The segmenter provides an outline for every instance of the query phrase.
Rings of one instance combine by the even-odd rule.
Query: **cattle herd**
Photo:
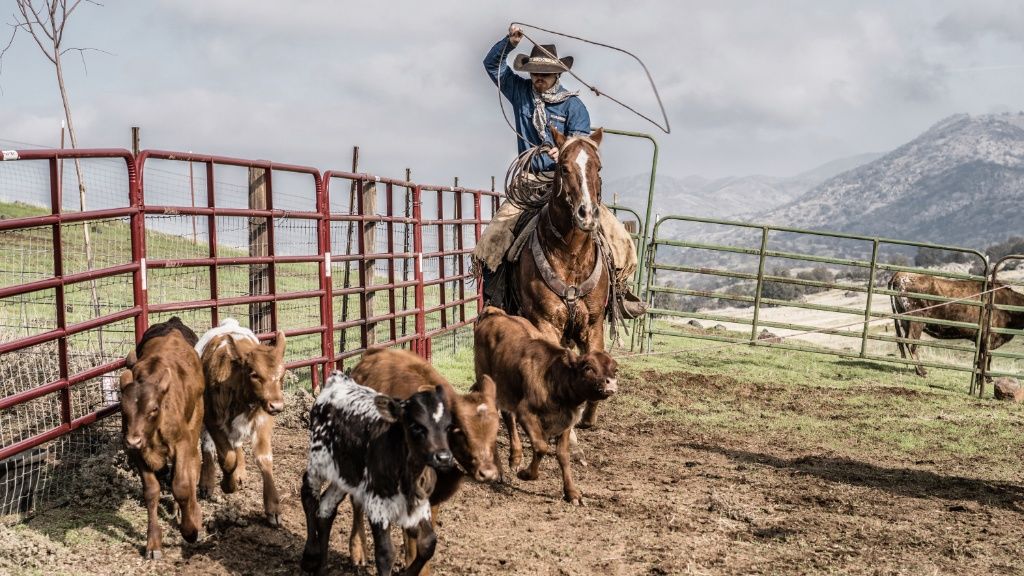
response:
[[[496,440],[501,419],[509,435],[509,466],[522,480],[536,480],[542,458],[554,449],[562,474],[564,499],[578,505],[583,500],[571,474],[570,451],[576,440],[573,428],[587,403],[606,399],[616,391],[616,363],[607,353],[594,351],[581,355],[546,339],[526,320],[486,307],[475,325],[475,383],[468,394],[460,394],[431,365],[410,351],[370,348],[350,373],[333,372],[311,408],[307,467],[302,479],[301,497],[308,535],[299,564],[304,573],[324,573],[330,533],[340,502],[351,495],[353,514],[349,542],[352,563],[366,563],[364,517],[370,523],[378,574],[390,574],[395,557],[389,529],[395,524],[405,532],[405,574],[427,574],[436,543],[435,529],[439,506],[456,494],[465,475],[479,482],[505,481]],[[244,444],[249,441],[262,478],[264,510],[269,525],[280,526],[279,497],[274,483],[272,437],[274,416],[284,408],[283,391],[285,335],[278,331],[272,345],[262,344],[254,333],[229,318],[200,337],[176,317],[150,327],[127,359],[127,370],[121,375],[122,429],[127,453],[141,476],[148,515],[146,557],[161,558],[161,530],[157,512],[162,484],[169,485],[179,509],[179,529],[186,542],[196,542],[202,520],[198,498],[213,496],[218,467],[221,472],[220,488],[225,494],[239,490],[245,478]],[[523,450],[517,427],[522,426],[534,450],[530,466],[521,469]]]

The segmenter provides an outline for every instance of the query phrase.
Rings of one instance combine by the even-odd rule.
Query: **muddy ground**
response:
[[[435,574],[616,575],[719,574],[1021,574],[1024,527],[1024,486],[977,478],[970,462],[903,461],[883,453],[871,458],[802,449],[779,438],[699,433],[671,418],[659,418],[635,407],[639,404],[657,405],[660,399],[625,381],[626,397],[613,399],[604,408],[600,427],[579,434],[590,466],[575,469],[587,505],[575,508],[563,502],[555,459],[544,464],[540,481],[529,483],[515,479],[506,485],[469,485],[442,510]],[[305,534],[299,491],[307,443],[300,401],[292,401],[289,413],[279,422],[274,440],[276,475],[283,499],[282,528],[272,529],[262,521],[259,479],[252,476],[242,492],[217,503],[202,503],[208,528],[199,544],[185,545],[165,516],[164,560],[146,561],[141,558],[146,526],[138,479],[124,467],[123,455],[100,457],[84,471],[96,479],[68,505],[16,526],[0,528],[0,574],[296,574]],[[741,402],[771,392],[727,379],[680,373],[667,378],[695,398],[710,386],[725,388]],[[331,574],[373,574],[349,563],[346,542],[350,509],[346,502],[338,515],[329,563]],[[639,373],[632,383],[665,376]]]

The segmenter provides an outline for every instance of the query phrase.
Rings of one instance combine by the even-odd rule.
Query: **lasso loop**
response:
[[[510,24],[529,28],[599,46],[623,53],[634,59],[642,68],[648,80],[658,104],[665,125],[663,125],[612,96],[585,81],[570,69],[565,71],[597,95],[606,97],[626,109],[661,129],[666,134],[671,134],[669,122],[665,109],[653,79],[648,69],[641,59],[629,51],[613,46],[579,37],[550,30],[533,25],[520,22],[514,22]],[[543,51],[547,57],[557,61],[557,57],[524,32],[522,35]]]
[[[506,173],[505,188],[507,201],[523,211],[537,211],[550,201],[554,193],[552,184],[553,178],[532,172],[533,161],[538,155],[546,154],[549,146],[545,143],[528,148],[511,163]],[[669,121],[656,86],[646,66],[637,56],[625,50],[609,45],[519,22],[513,22],[510,24],[530,28],[600,46],[624,53],[636,60],[644,70],[658,103],[664,122],[664,126],[585,81],[572,71],[566,70],[569,74],[599,97],[604,96],[656,126],[667,134],[670,133]],[[510,128],[524,143],[529,144],[529,140],[518,131],[509,118],[504,106],[504,101],[501,89],[502,66],[507,67],[507,50],[503,48],[499,61],[496,79],[498,98],[503,117]],[[553,59],[557,58],[523,31],[523,36]]]

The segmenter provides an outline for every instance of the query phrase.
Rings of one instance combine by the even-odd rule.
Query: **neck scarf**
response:
[[[533,96],[534,110],[532,116],[532,123],[538,134],[542,142],[546,142],[547,126],[548,122],[547,119],[546,104],[555,104],[563,102],[569,98],[578,95],[578,91],[572,92],[563,90],[559,82],[556,82],[550,89],[542,93],[533,90],[532,95]]]

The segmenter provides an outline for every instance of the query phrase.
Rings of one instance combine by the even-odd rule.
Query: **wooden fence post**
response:
[[[268,225],[269,219],[264,217],[250,217],[248,221],[249,243],[249,256],[264,257],[269,255]],[[266,170],[262,168],[249,167],[249,192],[248,203],[249,209],[264,211],[267,207],[267,193]],[[250,264],[249,269],[249,293],[254,296],[270,294],[270,264]],[[270,303],[252,303],[249,307],[249,316],[250,328],[257,333],[270,332],[271,326]]]
[[[375,342],[375,322],[370,322],[370,318],[374,315],[374,299],[375,293],[370,291],[370,287],[374,284],[374,273],[375,259],[369,256],[376,252],[375,240],[376,236],[376,223],[373,219],[376,213],[377,191],[375,181],[367,181],[361,190],[362,200],[362,214],[371,220],[363,222],[362,236],[364,255],[362,275],[363,285],[363,300],[366,337],[366,347],[373,346]]]

